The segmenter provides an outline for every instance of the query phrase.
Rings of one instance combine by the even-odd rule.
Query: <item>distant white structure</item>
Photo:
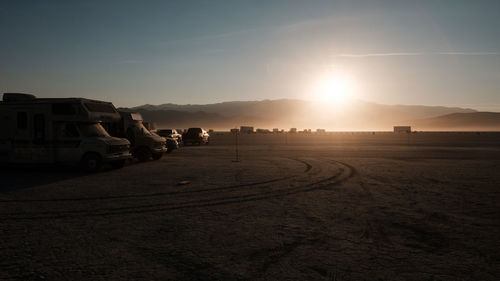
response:
[[[411,126],[395,126],[393,127],[394,133],[410,133],[411,131]]]
[[[322,134],[326,133],[325,129],[318,129],[317,128],[316,133],[321,134]]]
[[[252,126],[241,126],[240,128],[240,132],[243,133],[254,133],[254,127]]]

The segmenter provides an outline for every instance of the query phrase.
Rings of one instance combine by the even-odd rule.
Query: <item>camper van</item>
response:
[[[150,159],[156,160],[160,159],[167,150],[165,138],[151,132],[144,126],[142,117],[140,113],[133,112],[119,111],[120,119],[118,120],[112,120],[102,123],[105,127],[113,136],[127,138],[130,142],[132,155],[140,161],[146,161]]]
[[[103,163],[108,163],[117,168],[122,167],[127,159],[131,158],[129,141],[122,138],[111,137],[101,125],[101,121],[119,120],[120,116],[112,103],[81,98],[37,98],[33,95],[16,93],[5,93],[0,104],[0,162],[9,163],[37,163],[41,164],[54,163],[59,163],[71,165],[80,165],[87,171],[99,171]]]

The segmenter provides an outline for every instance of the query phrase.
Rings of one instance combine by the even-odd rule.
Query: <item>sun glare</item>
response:
[[[348,78],[343,76],[337,75],[326,75],[318,80],[315,91],[315,100],[323,102],[327,102],[344,103],[348,101],[353,98],[353,94],[354,88],[353,82]]]

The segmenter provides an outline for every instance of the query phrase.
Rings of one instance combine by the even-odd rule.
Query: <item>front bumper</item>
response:
[[[163,146],[162,147],[158,147],[154,148],[151,149],[152,153],[155,154],[163,153],[167,152],[168,148],[167,150],[167,147]]]
[[[102,157],[103,162],[110,162],[120,160],[125,160],[133,158],[131,153],[127,151],[128,152],[124,152],[112,153],[103,155],[103,159]]]
[[[172,144],[167,144],[167,148],[170,150],[178,149],[179,148],[179,144],[177,143],[173,144],[175,143],[170,143]]]

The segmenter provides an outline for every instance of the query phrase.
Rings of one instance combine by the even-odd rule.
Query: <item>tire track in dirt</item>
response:
[[[353,177],[355,173],[355,169],[349,165],[339,161],[335,161],[340,168],[338,173],[322,179],[305,184],[262,192],[243,195],[229,196],[196,200],[178,203],[165,203],[109,208],[94,209],[90,211],[86,210],[55,211],[39,212],[34,216],[27,216],[33,214],[27,213],[8,213],[0,214],[4,217],[0,221],[11,220],[26,220],[55,219],[79,217],[107,216],[116,215],[137,214],[157,212],[190,208],[197,208],[217,206],[230,204],[241,203],[277,198],[304,192],[307,192],[333,185],[339,185]],[[314,167],[309,163],[310,167],[306,165],[306,173]],[[270,185],[266,185],[262,187],[273,187]],[[318,169],[322,170],[321,165]]]
[[[291,175],[289,176],[281,177],[263,181],[219,187],[211,188],[188,190],[175,191],[144,194],[117,195],[115,196],[104,196],[72,198],[65,198],[43,199],[14,199],[0,200],[0,203],[17,203],[40,202],[54,202],[77,201],[90,201],[120,199],[136,198],[151,197],[171,195],[184,194],[217,191],[239,188],[250,187],[272,183],[275,183],[281,181],[298,177],[297,175]],[[299,162],[305,165],[306,167],[303,173],[307,173],[311,170],[312,166],[305,161],[299,159],[289,158],[285,158]]]

